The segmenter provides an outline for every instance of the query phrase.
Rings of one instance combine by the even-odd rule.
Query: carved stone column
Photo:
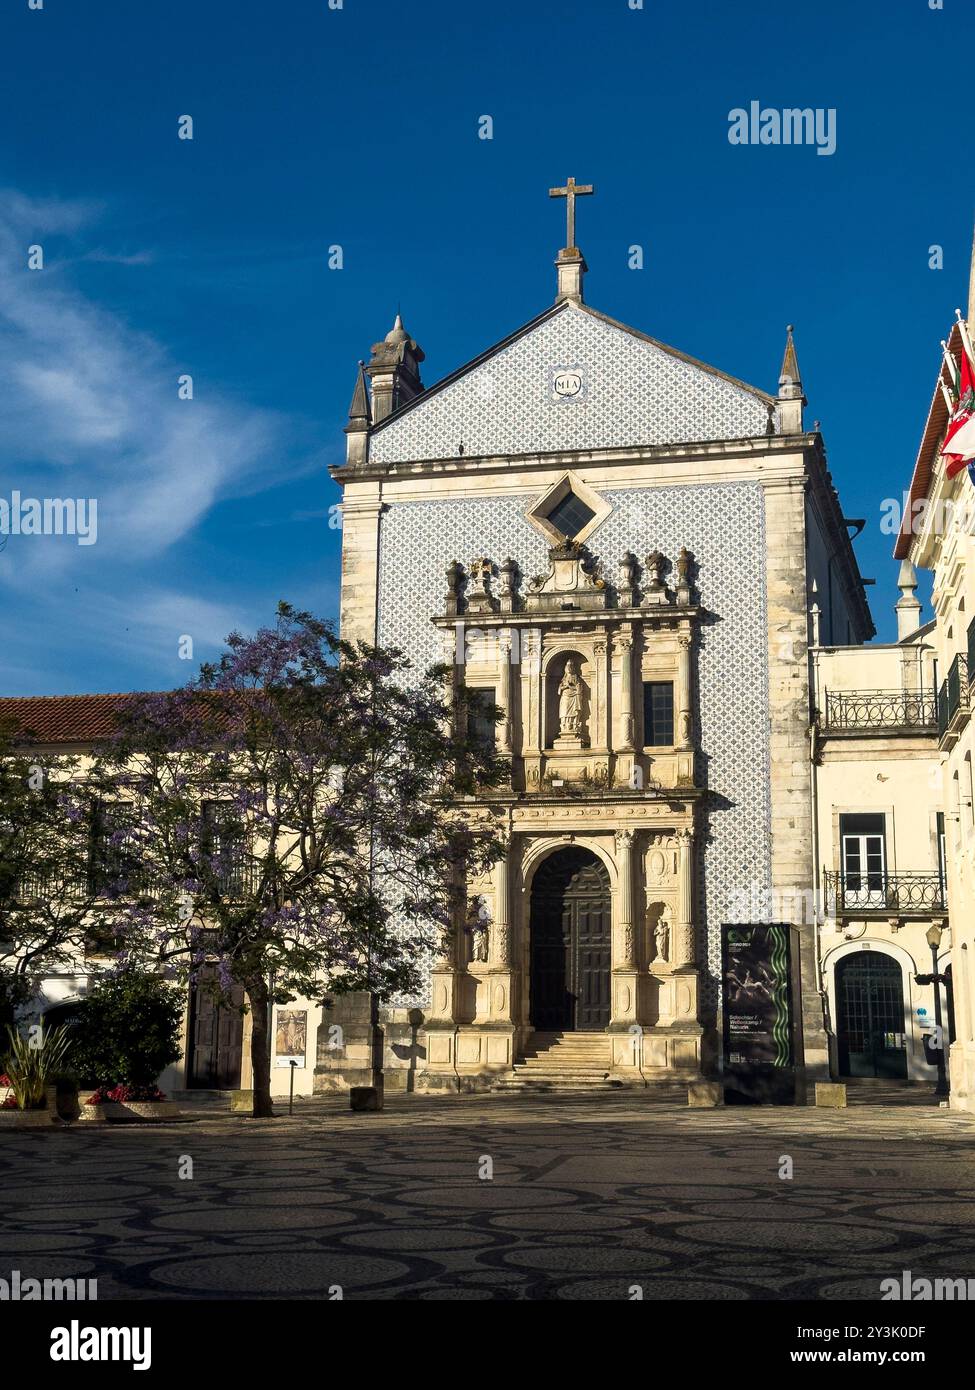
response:
[[[478,982],[477,1003],[474,1028],[481,1031],[478,1040],[470,1043],[471,1049],[476,1047],[479,1064],[491,1071],[508,1068],[513,1062],[515,1053],[516,1016],[519,999],[518,974],[512,966],[513,950],[511,915],[512,907],[512,885],[520,847],[512,837],[508,843],[504,857],[495,865],[493,873],[493,909],[488,938],[488,963]]]
[[[442,935],[437,956],[430,973],[430,1000],[425,1019],[427,1054],[427,1070],[435,1085],[452,1085],[456,1072],[456,1042],[458,1026],[464,1016],[468,977],[465,968],[461,965],[462,951],[466,954],[467,939],[464,922],[460,922],[452,934],[446,931]]]
[[[608,697],[607,644],[606,639],[598,638],[593,643],[593,667],[590,696],[591,706],[590,743],[592,747],[608,748],[610,744],[608,720],[610,705]]]
[[[504,969],[509,968],[511,963],[510,892],[510,875],[509,856],[511,851],[510,845],[504,856],[496,865],[494,871],[494,912],[489,937],[489,961],[492,966]]]
[[[678,638],[678,664],[676,698],[677,713],[676,746],[680,749],[688,749],[692,747],[691,655],[692,635],[689,631],[680,631]]]
[[[542,702],[539,695],[541,660],[541,635],[538,629],[522,628],[519,632],[521,647],[520,651],[522,755],[528,789],[537,791],[541,765],[541,752],[540,731]]]
[[[635,724],[633,706],[633,640],[630,632],[626,631],[617,636],[615,644],[621,656],[621,750],[632,752],[635,748]]]
[[[635,969],[637,965],[633,907],[634,897],[633,872],[633,856],[634,832],[626,829],[615,832],[615,840],[619,889],[618,916],[620,948],[621,953],[617,968],[628,970]]]
[[[632,1028],[639,1020],[640,1006],[640,987],[634,919],[634,832],[627,828],[614,832],[618,884],[616,905],[612,978],[612,998],[610,1032],[614,1034],[613,1047],[613,1069],[626,1071],[638,1065],[638,1056],[634,1054]]]
[[[695,965],[694,857],[694,835],[691,829],[683,829],[677,832],[678,852],[678,881],[677,914],[671,958],[675,969]]]
[[[510,756],[512,752],[512,714],[511,705],[512,683],[512,641],[510,635],[506,634],[500,638],[499,645],[500,677],[498,703],[504,711],[505,719],[499,726],[499,751],[506,756]]]

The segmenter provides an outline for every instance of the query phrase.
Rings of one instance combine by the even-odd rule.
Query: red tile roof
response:
[[[0,698],[0,726],[12,728],[14,736],[35,742],[60,744],[89,743],[108,736],[114,728],[114,716],[120,704],[132,696],[118,693],[108,694]]]

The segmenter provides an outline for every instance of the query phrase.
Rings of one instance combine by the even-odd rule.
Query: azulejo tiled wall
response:
[[[369,458],[374,463],[457,457],[462,450],[467,457],[748,438],[766,434],[767,406],[761,397],[581,309],[568,306],[444,388],[423,399],[399,419],[377,428],[370,441]],[[569,381],[559,383],[565,395],[554,388],[561,374]]]
[[[621,556],[629,549],[641,557],[657,548],[674,561],[682,545],[692,551],[699,567],[699,598],[707,613],[702,628],[697,673],[704,775],[710,796],[699,894],[706,939],[700,943],[710,964],[709,1000],[713,1005],[720,962],[720,922],[741,918],[734,900],[753,883],[763,902],[771,887],[768,647],[765,587],[766,557],[763,493],[757,483],[726,484],[609,490],[603,493],[614,509],[590,539],[589,547],[611,577]],[[511,556],[527,577],[547,570],[546,544],[525,521],[520,500],[498,497],[392,504],[382,518],[380,550],[379,642],[403,648],[420,669],[442,658],[441,638],[429,618],[443,609],[446,565],[487,554],[498,563]]]

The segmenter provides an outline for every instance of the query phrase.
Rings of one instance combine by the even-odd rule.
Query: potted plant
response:
[[[0,1123],[12,1126],[46,1126],[57,1119],[56,1088],[48,1085],[49,1080],[62,1066],[71,1046],[68,1028],[62,1027],[46,1030],[38,1029],[26,1037],[8,1025],[7,1031],[9,1051],[2,1061],[3,1072],[9,1083],[5,1099],[0,1104]]]
[[[175,1118],[180,1114],[178,1106],[172,1101],[155,1085],[136,1085],[123,1083],[110,1087],[100,1087],[84,1100],[84,1109],[95,1113],[84,1117],[88,1119],[129,1120],[155,1120]]]
[[[90,1122],[98,1120],[169,1119],[179,1116],[179,1108],[157,1087],[157,1077],[181,1055],[180,1040],[183,1006],[179,992],[155,974],[128,968],[103,976],[77,1008],[73,1034],[73,1072],[85,1083],[79,1091],[80,1119]]]

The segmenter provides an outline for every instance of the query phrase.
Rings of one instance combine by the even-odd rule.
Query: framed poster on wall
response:
[[[294,1060],[301,1069],[306,1066],[307,1040],[307,1010],[279,1009],[276,1014],[275,1037],[275,1067],[289,1067]]]

